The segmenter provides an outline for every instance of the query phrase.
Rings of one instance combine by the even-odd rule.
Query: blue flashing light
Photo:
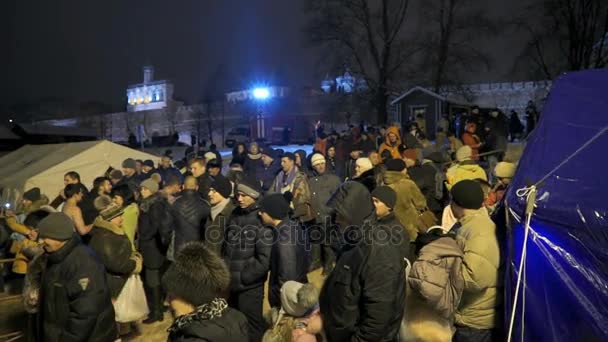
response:
[[[253,95],[255,99],[261,100],[265,100],[269,98],[270,96],[270,92],[268,88],[255,88],[253,91]]]

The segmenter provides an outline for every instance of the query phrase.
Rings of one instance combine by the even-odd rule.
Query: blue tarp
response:
[[[608,131],[608,70],[590,70],[563,75],[555,82],[542,112],[539,124],[531,136],[519,164],[519,168],[507,195],[508,211],[505,281],[505,320],[508,327],[524,236],[525,198],[517,196],[516,191],[539,181],[550,174],[538,187],[538,194],[527,246],[526,270],[522,273],[525,286],[520,291],[513,341],[608,341]],[[555,172],[550,172],[595,136],[599,136]]]

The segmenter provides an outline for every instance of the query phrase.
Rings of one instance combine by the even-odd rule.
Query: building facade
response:
[[[166,80],[162,80],[154,81],[154,68],[151,66],[143,66],[143,82],[138,84],[129,85],[126,91],[127,99],[127,111],[132,112],[162,109],[167,107],[173,100],[173,84]]]

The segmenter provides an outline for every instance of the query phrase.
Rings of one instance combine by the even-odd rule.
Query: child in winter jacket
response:
[[[271,310],[269,319],[271,327],[263,336],[262,342],[314,342],[323,340],[321,336],[322,326],[318,302],[319,296],[319,291],[312,284],[304,284],[293,281],[288,281],[282,286],[280,295],[281,299],[281,309],[274,308]]]

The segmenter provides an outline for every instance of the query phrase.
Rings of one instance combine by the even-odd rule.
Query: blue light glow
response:
[[[259,100],[264,100],[269,98],[270,97],[270,93],[268,88],[255,88],[253,91],[253,97]]]

